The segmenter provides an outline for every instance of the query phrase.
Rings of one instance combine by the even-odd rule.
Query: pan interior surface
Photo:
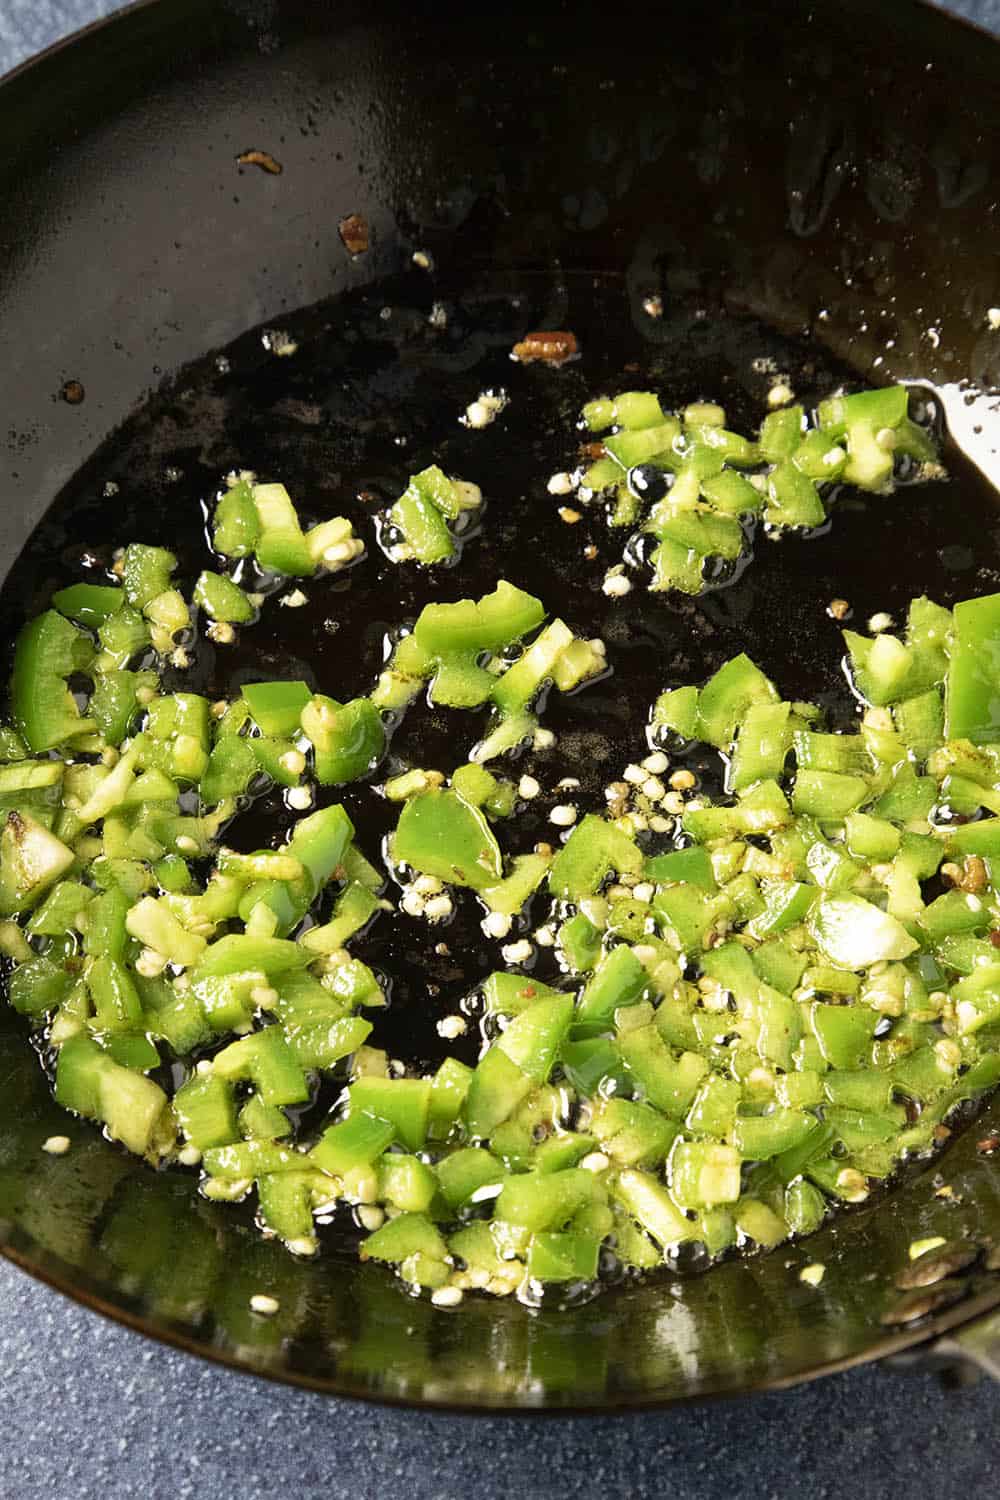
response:
[[[44,213],[30,152],[49,125],[21,126],[18,187],[26,236],[56,259],[106,240],[109,261],[84,312],[44,305],[37,272],[6,256],[0,302],[8,326],[32,333],[21,390],[11,392],[8,464],[17,513],[3,518],[8,561],[41,514],[0,599],[6,637],[93,553],[136,539],[170,544],[188,577],[206,563],[201,507],[228,468],[250,466],[323,514],[345,512],[369,535],[369,560],[344,580],[314,589],[302,611],[276,611],[234,652],[199,650],[194,671],[173,683],[218,695],[253,670],[299,671],[336,697],[366,690],[381,663],[383,635],[439,591],[381,560],[360,489],[387,501],[429,460],[482,484],[488,509],[446,585],[448,598],[484,592],[505,575],[608,643],[616,673],[561,709],[592,800],[630,754],[633,727],[666,681],[698,680],[743,648],[791,695],[816,696],[850,714],[828,599],[847,596],[860,620],[925,591],[944,603],[993,586],[998,519],[975,464],[951,448],[949,481],[838,505],[823,536],[763,546],[737,580],[692,602],[632,592],[627,612],[599,592],[614,546],[601,520],[566,527],[544,483],[574,455],[574,417],[585,397],[621,385],[657,388],[667,404],[717,397],[740,426],[757,425],[774,366],[808,403],[846,379],[900,377],[975,394],[995,377],[996,348],[982,335],[982,311],[998,299],[967,225],[984,237],[986,149],[970,118],[939,122],[903,91],[896,135],[875,141],[864,103],[875,89],[912,79],[921,47],[940,46],[958,68],[965,39],[913,9],[902,57],[873,54],[842,86],[821,88],[825,66],[848,55],[773,6],[786,28],[778,56],[751,77],[745,21],[725,15],[707,74],[696,22],[685,22],[668,69],[616,79],[596,18],[582,17],[565,74],[547,18],[527,30],[530,78],[502,45],[473,89],[474,38],[435,53],[434,23],[420,21],[422,53],[469,126],[466,142],[440,119],[430,84],[388,45],[380,23],[345,14],[338,31],[290,4],[256,27],[239,6],[209,6],[199,48],[182,41],[186,7],[163,2],[79,43],[93,68],[111,67],[110,35],[143,62],[149,97],[120,95],[108,115],[82,86],[77,106],[83,146],[63,144]],[[149,1171],[85,1128],[66,1159],[39,1151],[60,1120],[20,1025],[5,1011],[0,1038],[0,1226],[5,1250],[31,1270],[158,1335],[251,1369],[349,1394],[460,1407],[615,1407],[787,1382],[887,1347],[879,1319],[913,1238],[995,1234],[1000,1212],[988,1162],[974,1148],[995,1112],[882,1202],[846,1216],[804,1243],[688,1278],[664,1276],[558,1312],[468,1298],[458,1316],[413,1299],[384,1272],[332,1254],[307,1266],[259,1239],[247,1218],[200,1201],[190,1178]],[[476,974],[455,974],[410,932],[384,1033],[414,1062],[438,1060],[437,1022]],[[141,229],[140,275],[113,232],[114,202],[96,202],[92,190],[130,139],[149,169],[143,184],[111,182]],[[573,328],[584,355],[561,372],[510,366],[510,344],[533,326]],[[182,185],[204,211],[194,227],[149,223],[150,194]],[[486,432],[468,433],[456,419],[481,389],[505,386],[509,411]],[[364,211],[375,231],[372,252],[350,262],[335,234],[338,217]],[[432,757],[453,730],[427,713],[405,748]],[[263,144],[283,162],[281,175],[234,166],[236,153]],[[941,1325],[994,1298],[990,1282],[973,1279]],[[532,99],[530,156],[511,88],[516,77]],[[260,338],[277,327],[299,342],[295,356],[278,360]],[[259,1291],[278,1297],[281,1312],[265,1324],[248,1310]],[[51,399],[70,377],[85,386],[81,408]],[[137,408],[142,386],[181,366],[166,387]],[[828,1267],[819,1289],[797,1279],[808,1260]],[[241,116],[238,95],[253,80],[261,107]],[[439,268],[432,276],[409,262],[426,246]],[[663,297],[663,319],[642,314],[650,295]],[[161,256],[160,231],[177,236],[175,256]],[[6,86],[12,119],[23,79]],[[462,949],[478,965],[474,924]]]

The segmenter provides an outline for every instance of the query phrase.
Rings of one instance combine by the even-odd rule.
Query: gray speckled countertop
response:
[[[990,1385],[944,1393],[935,1378],[861,1369],[785,1394],[759,1397],[739,1404],[615,1418],[564,1418],[528,1424],[513,1418],[459,1419],[350,1405],[235,1375],[151,1344],[73,1304],[0,1262],[0,1497],[4,1500],[123,1500],[127,1496],[256,1500],[279,1495],[364,1500],[389,1487],[413,1500],[455,1500],[475,1490],[483,1499],[560,1493],[575,1497],[669,1494],[682,1500],[736,1493],[744,1500],[824,1499],[843,1495],[862,1500],[915,1490],[943,1500],[970,1494],[991,1478],[1000,1396]],[[112,0],[0,0],[0,73],[69,32],[116,9]],[[950,8],[1000,32],[1000,0],[953,0]]]

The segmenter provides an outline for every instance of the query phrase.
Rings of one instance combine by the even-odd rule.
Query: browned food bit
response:
[[[61,397],[67,404],[74,405],[81,404],[85,398],[85,388],[79,380],[71,379],[65,382],[60,393]]]
[[[284,168],[271,153],[258,149],[251,149],[239,154],[236,159],[237,164],[241,166],[255,166],[271,175],[280,175]]]
[[[580,445],[580,453],[582,457],[594,461],[606,456],[606,450],[603,441],[590,441]]]
[[[944,1280],[931,1287],[912,1290],[903,1296],[881,1316],[880,1322],[888,1326],[901,1326],[917,1321],[949,1306],[966,1295],[967,1286],[964,1282],[953,1280]]]
[[[984,859],[976,854],[965,858],[962,877],[958,884],[961,889],[971,894],[977,894],[985,889],[988,883],[988,873]]]
[[[981,1154],[991,1155],[1000,1148],[1000,1134],[993,1133],[979,1140],[976,1145],[977,1151]]]
[[[850,612],[850,605],[847,600],[840,598],[833,598],[829,604],[827,610],[829,616],[838,621],[846,619]]]
[[[995,928],[990,930],[989,935],[990,944],[994,947],[1000,948],[1000,929]]]
[[[369,247],[369,227],[367,221],[360,215],[355,213],[347,216],[339,221],[338,230],[341,240],[350,255],[359,255],[365,253]]]
[[[567,331],[540,331],[530,333],[522,340],[514,345],[511,357],[523,363],[539,361],[551,364],[560,364],[575,356],[578,352],[578,343],[574,333]]]

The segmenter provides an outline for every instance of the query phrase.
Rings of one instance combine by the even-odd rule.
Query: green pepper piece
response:
[[[357,779],[371,771],[382,755],[385,744],[385,735],[380,712],[369,698],[358,698],[344,705],[322,695],[315,695],[301,712],[301,727],[314,746],[316,779],[323,785],[338,785]]]
[[[388,522],[401,533],[407,555],[424,564],[434,564],[454,555],[455,547],[444,515],[434,496],[427,494],[420,484],[421,476],[412,477],[408,487],[388,512]]]
[[[872,390],[867,390],[849,395],[827,398],[819,403],[817,415],[821,427],[842,433],[850,423],[865,422],[877,428],[894,428],[907,416],[908,394],[905,386],[899,384]]]
[[[690,1106],[701,1082],[708,1070],[708,1065],[703,1057],[693,1052],[683,1052],[677,1060],[661,1038],[656,1027],[652,1025],[639,1028],[622,1036],[619,1043],[622,1057],[652,1104],[674,1118],[681,1118]]]
[[[584,973],[593,969],[600,955],[602,944],[602,931],[581,910],[561,925],[558,932],[559,949],[566,964],[573,973]]]
[[[744,1197],[739,1200],[735,1217],[737,1227],[742,1234],[763,1247],[768,1248],[778,1244],[788,1237],[788,1226],[783,1218],[762,1201]]]
[[[469,652],[498,651],[532,631],[543,622],[545,610],[538,599],[504,580],[500,580],[494,592],[475,601],[468,599],[446,604],[433,603],[425,606],[416,622],[414,635],[420,647],[433,657],[450,652]]]
[[[246,623],[254,619],[254,607],[244,591],[227,576],[204,570],[197,579],[192,598],[213,620],[236,623]]]
[[[219,499],[214,518],[213,546],[218,553],[230,558],[243,558],[252,554],[261,532],[261,524],[253,498],[253,488],[247,480],[240,480],[225,491]]]
[[[826,1201],[819,1189],[803,1178],[798,1178],[785,1188],[783,1215],[793,1234],[802,1235],[810,1234],[820,1227],[826,1215]]]
[[[465,1208],[470,1202],[481,1202],[498,1194],[508,1174],[503,1164],[488,1151],[482,1148],[463,1148],[452,1153],[437,1164],[436,1171],[442,1194],[451,1209]]]
[[[801,442],[804,412],[799,404],[768,413],[761,426],[758,445],[762,458],[772,464],[793,456]]]
[[[876,491],[891,484],[894,465],[893,451],[895,444],[889,447],[883,446],[879,436],[881,430],[871,422],[857,420],[848,423],[843,440],[846,446],[848,457],[843,473],[844,480],[865,490]]]
[[[685,421],[685,436],[693,445],[710,449],[727,463],[740,467],[753,467],[761,460],[757,444],[718,425]]]
[[[172,574],[177,565],[177,558],[166,549],[132,542],[125,548],[122,577],[125,596],[129,605],[143,611],[160,595],[170,590]]]
[[[120,962],[123,957],[126,939],[126,921],[131,905],[130,899],[118,885],[114,885],[93,899],[87,908],[84,948],[87,954],[96,957],[105,956]]]
[[[302,532],[297,512],[283,484],[258,484],[253,486],[252,496],[260,528],[254,549],[257,560],[263,569],[291,576],[310,577],[315,573],[316,565]]]
[[[74,852],[28,814],[11,810],[6,815],[0,834],[0,915],[12,915],[34,906],[51,886],[64,875],[74,862]]]
[[[665,420],[658,397],[653,392],[625,392],[614,398],[598,398],[585,403],[582,412],[582,419],[591,432],[599,432],[617,424],[629,431],[663,424]],[[679,434],[679,422],[676,427]]]
[[[424,1149],[427,1136],[431,1086],[430,1080],[422,1079],[362,1077],[349,1088],[350,1116],[359,1111],[388,1121],[393,1125],[396,1137],[410,1151],[416,1152]]]
[[[667,541],[700,557],[719,556],[730,561],[740,556],[743,546],[743,532],[738,520],[734,517],[708,511],[672,510],[666,500],[657,505],[650,514],[647,529],[661,541]]]
[[[772,683],[746,655],[741,653],[718,670],[701,691],[698,698],[698,737],[719,748],[726,748],[734,737],[737,726],[744,717],[751,703],[763,701],[778,702],[778,695]]]
[[[379,1197],[391,1205],[405,1212],[424,1212],[429,1209],[438,1189],[437,1180],[431,1168],[415,1156],[399,1153],[386,1153],[381,1160],[379,1175]]]
[[[665,538],[654,548],[650,558],[654,571],[653,579],[649,586],[651,591],[660,592],[676,589],[681,592],[692,595],[698,594],[702,591],[704,558],[702,554],[670,538]]]
[[[495,1213],[497,1218],[520,1226],[534,1233],[563,1226],[583,1207],[595,1201],[603,1191],[593,1174],[579,1167],[547,1173],[527,1172],[508,1177],[497,1200]]]
[[[715,892],[717,886],[710,856],[703,848],[693,846],[646,858],[643,867],[643,876],[645,880],[658,884],[688,883],[709,892]]]
[[[574,1007],[572,995],[558,993],[549,998],[538,1000],[514,1018],[500,1036],[494,1045],[530,1079],[538,1084],[546,1081],[568,1030]]]
[[[310,955],[296,944],[282,939],[252,936],[244,934],[228,934],[212,943],[205,951],[192,975],[193,983],[203,978],[221,977],[242,972],[261,971],[271,978],[305,966],[309,961]]]
[[[699,691],[693,684],[666,691],[660,695],[654,707],[652,721],[654,726],[668,728],[685,740],[697,739],[700,728],[698,714]]]
[[[492,693],[493,700],[505,715],[513,715],[527,708],[545,679],[552,677],[556,661],[574,640],[573,633],[562,620],[557,619],[548,624],[512,666],[499,678],[495,680]]]
[[[0,796],[6,797],[43,788],[56,788],[61,786],[65,767],[60,761],[41,761],[25,760],[19,762],[0,765]]]
[[[944,708],[940,689],[935,687],[897,703],[893,709],[894,722],[903,742],[920,760],[924,760],[944,739]]]
[[[533,1086],[532,1079],[495,1044],[482,1058],[472,1075],[464,1105],[465,1119],[469,1135],[475,1139],[490,1137],[496,1126],[510,1117],[531,1091]]]
[[[284,1027],[286,1038],[302,1068],[329,1070],[343,1059],[355,1053],[366,1042],[372,1031],[371,1023],[358,1016],[344,1016],[334,1020],[308,1026],[293,1025]]]
[[[337,900],[334,915],[328,923],[312,928],[299,939],[313,952],[332,953],[344,947],[351,937],[361,930],[381,908],[380,900],[368,887],[356,882],[349,882]]]
[[[847,462],[847,449],[836,441],[829,432],[816,429],[803,435],[794,455],[795,467],[811,480],[818,483],[837,481],[842,475]]]
[[[337,803],[314,812],[296,824],[286,851],[303,864],[311,877],[315,890],[320,889],[344,861],[354,835],[354,827],[344,808]]]
[[[233,1087],[228,1081],[214,1074],[194,1073],[176,1093],[173,1102],[175,1112],[185,1137],[200,1152],[234,1143],[240,1139]]]
[[[589,1032],[606,1030],[611,1028],[616,1010],[634,1005],[654,992],[646,970],[627,944],[620,944],[609,952],[599,963],[593,975],[583,989],[575,1021],[575,1029],[584,1035]]]
[[[616,1043],[605,1035],[576,1041],[564,1042],[560,1059],[567,1078],[572,1086],[582,1095],[593,1095],[604,1082],[617,1088],[625,1088],[628,1083],[628,1078]]]
[[[742,475],[731,469],[724,469],[720,474],[703,478],[701,482],[701,493],[714,508],[727,516],[758,515],[764,506],[764,495]]]
[[[566,843],[556,856],[549,871],[549,890],[558,899],[579,903],[585,896],[595,893],[612,869],[620,876],[627,874],[640,874],[644,857],[633,839],[613,824],[593,814],[587,814],[574,828]]]
[[[648,1173],[629,1168],[620,1173],[614,1188],[614,1196],[665,1251],[675,1244],[694,1239],[698,1236],[698,1224],[689,1220],[673,1201],[665,1187]]]
[[[849,813],[845,821],[847,847],[852,855],[875,862],[885,862],[891,860],[900,848],[900,832],[889,821],[862,813]]]
[[[313,1189],[322,1182],[316,1175],[309,1172],[283,1171],[277,1173],[260,1175],[257,1181],[259,1212],[262,1223],[289,1246],[299,1250],[316,1245],[313,1217]]]
[[[403,808],[393,840],[393,858],[421,873],[435,876],[446,882],[479,889],[495,884],[501,875],[502,861],[499,847],[481,810],[472,806],[453,791],[433,788],[408,800]]]
[[[19,732],[33,752],[40,752],[54,748],[65,741],[93,731],[95,725],[82,717],[64,679],[76,672],[85,670],[93,656],[93,648],[86,635],[57,612],[50,610],[30,621],[23,627],[17,638],[11,687],[13,715]]]
[[[869,1063],[871,1042],[879,1016],[866,1008],[850,1005],[837,1005],[814,1001],[806,1005],[805,1012],[810,1026],[819,1043],[824,1058],[832,1068],[846,1070],[861,1068]]]
[[[521,911],[525,904],[538,888],[548,872],[551,862],[549,855],[531,854],[515,856],[510,873],[497,884],[480,889],[480,897],[490,911],[512,916]]]
[[[270,681],[247,684],[242,689],[243,699],[254,721],[265,736],[288,737],[298,732],[302,713],[311,700],[311,692],[305,681]]]
[[[279,1106],[302,1103],[309,1099],[309,1088],[304,1073],[287,1041],[277,1027],[270,1026],[228,1045],[215,1055],[212,1064],[214,1074],[230,1081],[250,1079],[265,1104]]]
[[[776,465],[769,475],[767,483],[767,505],[764,513],[766,521],[773,525],[783,527],[816,527],[822,525],[827,516],[815,482],[800,469],[793,459],[785,459]]]
[[[55,1098],[59,1104],[84,1116],[102,1121],[111,1135],[137,1155],[154,1153],[154,1139],[159,1137],[161,1121],[169,1105],[163,1090],[150,1079],[118,1064],[91,1039],[81,1034],[69,1038],[60,1049],[56,1074]]]
[[[443,1062],[432,1080],[429,1103],[428,1131],[431,1138],[440,1141],[447,1137],[463,1109],[473,1075],[473,1070],[454,1058],[449,1057]]]
[[[214,806],[226,799],[243,796],[259,769],[258,759],[252,747],[256,742],[233,735],[220,739],[213,748],[198,788],[202,803],[206,806]]]
[[[146,649],[150,643],[150,627],[140,612],[126,604],[121,610],[110,616],[98,629],[98,638],[102,649],[93,663],[95,672],[106,674],[123,669],[137,653]]]
[[[857,687],[867,701],[876,706],[885,706],[909,695],[913,687],[914,652],[897,637],[886,632],[870,640],[851,631],[843,631],[851,658],[852,669]]]
[[[310,1153],[309,1159],[323,1171],[342,1176],[360,1167],[367,1167],[377,1160],[395,1139],[396,1126],[390,1121],[360,1109],[353,1111],[348,1118],[326,1129],[317,1144]]]
[[[814,888],[805,883],[781,881],[764,882],[761,888],[764,909],[753,916],[746,927],[752,937],[761,939],[786,930],[805,919],[813,903],[816,894]]]
[[[968,739],[974,744],[990,744],[1000,741],[1000,593],[960,602],[954,608],[954,636],[952,642],[946,690],[945,736],[949,739]]]
[[[663,421],[653,426],[622,431],[604,440],[604,448],[611,459],[622,469],[627,470],[644,463],[653,463],[672,468],[681,460],[675,445],[680,435],[680,424],[676,417],[666,416]]]
[[[729,782],[733,791],[741,791],[764,779],[774,779],[782,774],[787,754],[791,745],[790,704],[757,702],[749,705],[740,726],[729,774]]]
[[[598,1237],[572,1232],[540,1232],[532,1237],[527,1260],[527,1275],[534,1280],[545,1282],[593,1281],[597,1273],[600,1242]]]
[[[424,1214],[404,1213],[386,1223],[363,1241],[359,1253],[362,1260],[371,1259],[400,1264],[405,1278],[408,1265],[413,1262],[433,1279],[421,1283],[428,1285],[441,1285],[448,1277],[447,1246],[438,1229]]]
[[[96,628],[122,608],[125,602],[125,593],[120,587],[78,583],[57,591],[52,595],[52,604],[59,613],[90,628]]]
[[[472,652],[446,652],[439,655],[430,688],[430,700],[434,705],[456,708],[471,708],[478,707],[489,699],[496,682],[495,676],[477,663]]]
[[[748,1160],[762,1160],[802,1146],[819,1127],[816,1117],[803,1110],[777,1108],[766,1116],[743,1116],[736,1121],[733,1133],[733,1141],[739,1155]]]
[[[671,1194],[679,1206],[685,1209],[700,1209],[737,1201],[740,1194],[740,1151],[733,1146],[717,1142],[695,1142],[678,1138],[670,1153],[668,1171]]]
[[[977,897],[956,890],[947,892],[930,903],[920,916],[920,922],[930,941],[934,943],[961,933],[982,931],[993,925],[994,919],[987,905]]]
[[[46,956],[33,956],[25,962],[18,964],[11,975],[8,986],[8,997],[13,1008],[21,1014],[40,1019],[49,1011],[61,1005],[71,990],[72,979],[65,969]]]
[[[141,688],[157,688],[157,678],[153,672],[132,672],[125,669],[119,670],[97,677],[87,711],[108,744],[119,746],[129,733],[140,707],[137,694]]]
[[[836,965],[853,970],[865,968],[878,961],[904,959],[920,945],[896,919],[858,895],[844,893],[834,896],[821,898],[815,906],[809,919],[810,930],[819,948]]]
[[[42,903],[28,921],[26,930],[30,935],[47,936],[62,936],[77,925],[77,917],[87,911],[88,906],[94,897],[94,892],[75,881],[62,880],[52,888]]]
[[[666,1157],[678,1133],[678,1125],[647,1104],[614,1097],[599,1099],[595,1107],[591,1128],[602,1149],[619,1167],[654,1166]]]

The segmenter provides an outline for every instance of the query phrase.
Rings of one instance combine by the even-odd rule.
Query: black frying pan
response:
[[[387,277],[400,304],[419,301],[408,265],[418,245],[434,253],[440,293],[480,339],[471,379],[498,357],[509,332],[495,308],[517,296],[524,321],[571,322],[584,334],[585,362],[556,402],[539,387],[539,449],[588,382],[629,359],[687,398],[720,390],[749,413],[761,393],[734,379],[750,346],[768,340],[806,383],[844,373],[932,382],[960,449],[950,455],[956,479],[870,530],[846,515],[823,552],[790,554],[734,605],[706,605],[716,644],[693,649],[696,667],[733,634],[805,671],[830,648],[815,638],[808,600],[848,567],[859,603],[929,588],[946,599],[971,590],[940,555],[945,538],[982,567],[995,556],[995,520],[978,472],[996,470],[997,420],[986,392],[1000,382],[1000,340],[984,319],[1000,303],[998,49],[984,37],[917,6],[843,4],[810,13],[792,1],[747,7],[519,6],[477,13],[448,2],[415,17],[407,6],[265,0],[158,0],[95,29],[8,80],[0,91],[4,473],[0,555],[11,571],[0,607],[5,638],[61,569],[82,522],[112,540],[156,529],[183,537],[191,494],[162,489],[167,456],[182,453],[190,473],[222,467],[229,444],[314,473],[317,453],[294,427],[325,374],[261,375],[245,340],[233,352],[245,378],[220,389],[210,365],[195,366],[128,422],[153,386],[259,325],[298,327],[293,312],[344,292],[358,328],[377,311],[365,288]],[[910,1241],[937,1234],[986,1246],[1000,1236],[1000,1178],[975,1143],[1000,1124],[995,1104],[929,1168],[795,1249],[618,1291],[558,1313],[469,1298],[458,1316],[413,1299],[379,1269],[336,1259],[305,1266],[257,1238],[244,1220],[199,1201],[188,1178],[151,1173],[84,1128],[65,1159],[38,1150],[60,1122],[17,1020],[0,1020],[0,1238],[5,1254],[67,1292],[149,1333],[244,1368],[342,1394],[457,1408],[621,1408],[790,1383],[956,1330],[990,1363],[988,1315],[1000,1298],[987,1258],[930,1289],[912,1324],[891,1324]],[[336,232],[348,212],[369,220],[372,249],[351,261]],[[268,1323],[249,1315],[251,1292],[277,1295],[282,1312]],[[235,164],[248,147],[271,152],[282,172]],[[805,1258],[827,1265],[819,1290],[797,1280]],[[98,481],[113,470],[126,480],[117,498],[102,496]],[[643,323],[643,299],[662,295],[665,317]],[[441,378],[465,390],[459,352]],[[26,551],[25,540],[59,492],[63,497]],[[270,413],[267,441],[254,433],[253,410]],[[336,309],[304,317],[304,335],[336,315]],[[352,472],[344,445],[327,458]],[[397,371],[390,393],[414,389]],[[670,647],[664,628],[646,651]]]

